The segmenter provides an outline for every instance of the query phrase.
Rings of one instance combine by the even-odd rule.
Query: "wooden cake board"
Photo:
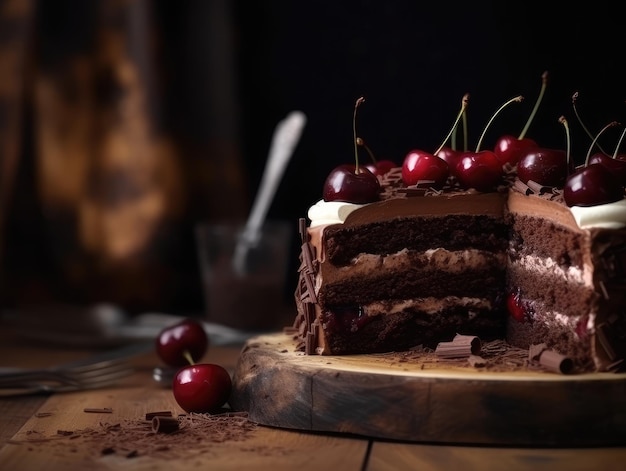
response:
[[[248,412],[250,420],[263,425],[305,431],[350,434],[381,439],[426,443],[444,443],[512,446],[609,446],[626,444],[626,373],[592,373],[567,375],[540,371],[490,371],[471,366],[426,365],[422,362],[403,359],[401,354],[330,356],[308,355],[298,351],[292,335],[277,333],[255,337],[247,341],[241,352],[233,376],[233,392],[229,402],[233,409]]]

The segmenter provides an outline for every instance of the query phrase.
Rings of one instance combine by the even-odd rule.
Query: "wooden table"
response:
[[[214,417],[210,423],[194,422],[196,428],[177,437],[153,433],[145,420],[146,413],[167,410],[177,415],[183,412],[177,405],[170,390],[152,381],[152,368],[160,364],[153,351],[149,350],[131,359],[136,372],[113,388],[42,396],[0,398],[0,470],[131,470],[233,469],[304,470],[449,470],[565,470],[570,471],[594,469],[611,470],[626,470],[626,447],[602,447],[569,449],[486,446],[456,446],[428,443],[411,443],[345,435],[307,432],[257,425],[241,417]],[[47,366],[89,355],[91,351],[32,345],[15,336],[6,326],[0,325],[0,366]],[[232,372],[236,367],[242,346],[216,347],[211,347],[204,361],[219,363]],[[87,413],[84,408],[112,408],[111,413]]]

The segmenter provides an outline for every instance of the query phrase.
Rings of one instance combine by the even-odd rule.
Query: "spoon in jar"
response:
[[[277,189],[285,169],[301,136],[302,130],[306,122],[306,115],[300,111],[292,111],[288,116],[278,123],[273,135],[268,157],[259,189],[255,198],[250,215],[240,236],[233,257],[233,265],[236,273],[243,275],[246,271],[246,259],[249,249],[257,244],[266,215]]]

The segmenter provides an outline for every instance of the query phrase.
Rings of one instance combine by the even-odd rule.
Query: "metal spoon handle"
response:
[[[286,118],[279,122],[275,129],[273,136],[267,161],[257,195],[253,204],[252,209],[236,248],[233,262],[236,273],[245,273],[245,262],[248,249],[258,241],[263,223],[270,205],[273,199],[285,169],[299,140],[307,118],[301,111],[292,111]]]

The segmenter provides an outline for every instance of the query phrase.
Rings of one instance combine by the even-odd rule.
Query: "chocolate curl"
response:
[[[462,335],[457,334],[451,342],[440,342],[435,349],[435,353],[442,358],[451,358],[468,357],[471,355],[476,355],[480,352],[481,346],[481,342],[479,338],[475,336]]]
[[[156,433],[171,433],[177,431],[179,428],[179,423],[177,418],[160,416],[154,416],[152,419],[152,431]]]
[[[574,365],[572,360],[566,356],[547,348],[546,344],[542,343],[543,344],[531,345],[529,348],[529,358],[531,362],[537,362],[548,371],[564,374],[570,373],[573,369]]]
[[[535,193],[542,194],[547,192],[550,191],[551,187],[543,185],[532,180],[529,180],[527,183],[528,187]]]

